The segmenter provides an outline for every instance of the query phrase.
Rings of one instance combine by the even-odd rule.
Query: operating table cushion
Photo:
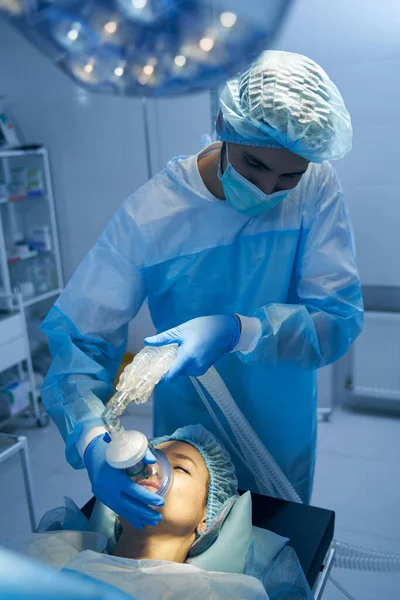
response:
[[[200,555],[187,560],[188,563],[203,569],[222,572],[237,573],[245,573],[246,557],[252,538],[252,504],[250,492],[247,492],[236,501],[220,529],[218,537],[210,547]]]

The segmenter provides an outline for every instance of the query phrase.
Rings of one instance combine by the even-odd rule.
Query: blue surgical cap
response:
[[[352,129],[350,116],[339,91],[322,68],[309,58],[296,54],[278,51],[266,51],[255,61],[245,73],[227,83],[221,95],[220,108],[217,119],[217,134],[222,141],[238,144],[280,149],[284,148],[312,162],[340,159],[350,151],[352,144]]]
[[[172,435],[156,438],[151,441],[155,447],[165,442],[174,440],[186,442],[196,448],[200,453],[205,463],[208,470],[210,479],[208,492],[207,505],[207,518],[206,525],[208,530],[218,518],[221,513],[224,512],[226,507],[231,507],[234,500],[238,495],[237,491],[238,483],[235,473],[234,466],[228,453],[212,434],[201,425],[190,425],[177,429]]]

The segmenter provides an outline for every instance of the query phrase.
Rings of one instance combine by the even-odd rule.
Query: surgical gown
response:
[[[335,361],[344,354],[361,330],[363,317],[361,289],[356,266],[352,227],[337,175],[329,163],[311,164],[299,184],[271,211],[256,217],[249,217],[236,211],[227,203],[212,196],[201,179],[196,156],[174,158],[166,168],[124,202],[77,270],[44,322],[43,329],[48,335],[53,361],[41,392],[45,408],[58,426],[65,441],[67,458],[74,467],[82,467],[82,441],[94,427],[103,425],[100,418],[104,403],[113,392],[112,383],[126,347],[128,326],[147,297],[153,322],[158,333],[199,316],[231,312],[261,320],[261,335],[252,351],[227,353],[215,365],[241,410],[303,499],[309,501],[312,485],[316,447],[317,411],[317,369]],[[189,379],[180,377],[171,384],[160,384],[155,391],[154,414],[156,435],[167,434],[186,424],[201,423],[219,437],[218,431]],[[240,488],[258,491],[251,472],[234,457]],[[222,414],[219,419],[230,433]]]

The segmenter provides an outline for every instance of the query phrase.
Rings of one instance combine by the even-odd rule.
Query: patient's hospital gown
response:
[[[261,582],[252,576],[206,571],[192,565],[156,560],[135,560],[101,554],[86,549],[66,564],[65,569],[76,571],[110,584],[131,595],[136,600],[203,600],[268,600],[268,596]]]

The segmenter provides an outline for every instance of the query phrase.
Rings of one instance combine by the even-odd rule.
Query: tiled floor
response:
[[[337,522],[335,537],[340,541],[390,552],[400,552],[400,418],[359,413],[339,408],[330,423],[320,423],[319,446],[313,504],[336,510]],[[43,430],[27,426],[27,422],[21,421],[13,432],[28,436],[35,489],[37,513],[40,517],[46,510],[63,504],[63,495],[69,495],[80,507],[92,496],[85,471],[75,471],[65,462],[63,441],[53,423]],[[29,522],[24,498],[22,474],[17,456],[0,465],[0,542],[10,535],[29,531]],[[334,577],[358,600],[396,600],[400,598],[400,575],[375,574],[334,570]],[[126,417],[127,425],[141,430],[149,436],[151,432],[151,420],[147,406],[140,414],[135,406]],[[329,582],[324,595],[324,600],[341,600],[345,597]]]

